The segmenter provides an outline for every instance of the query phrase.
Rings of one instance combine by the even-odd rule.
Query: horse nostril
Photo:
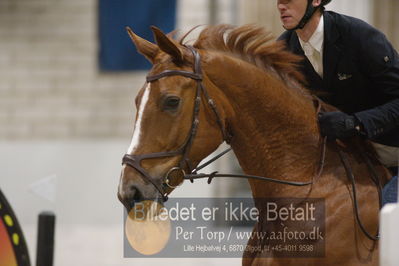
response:
[[[144,200],[144,198],[142,194],[138,188],[134,185],[132,185],[128,187],[127,192],[123,198],[121,196],[120,199],[121,201],[125,207],[127,211],[128,212],[136,205],[134,204]]]
[[[139,202],[143,200],[144,200],[144,198],[141,192],[137,187],[133,186],[132,187],[131,185],[130,190],[132,194],[131,193],[131,198],[133,202],[134,205],[134,202]]]

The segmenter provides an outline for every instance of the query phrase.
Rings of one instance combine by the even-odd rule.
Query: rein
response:
[[[210,107],[215,115],[218,124],[222,132],[223,138],[226,143],[230,143],[232,136],[228,133],[223,125],[221,117],[215,103],[208,93],[202,83],[203,79],[200,55],[193,46],[188,46],[194,57],[194,72],[179,70],[167,70],[155,75],[147,76],[146,80],[148,83],[153,82],[165,77],[174,76],[181,76],[193,79],[197,82],[196,94],[194,104],[192,123],[189,133],[184,143],[178,149],[173,151],[161,152],[138,155],[124,154],[121,164],[125,164],[135,169],[149,182],[158,190],[164,202],[168,200],[168,196],[173,189],[177,187],[185,180],[189,180],[193,183],[195,179],[208,178],[208,185],[215,177],[224,177],[254,179],[264,181],[293,186],[305,186],[312,185],[321,175],[324,169],[327,137],[321,138],[320,159],[317,171],[311,181],[305,182],[289,181],[254,175],[220,174],[216,171],[210,174],[198,173],[198,171],[212,163],[224,155],[232,149],[227,149],[201,165],[193,169],[188,156],[198,129],[199,121],[199,113],[201,102],[201,94],[205,97],[207,103]],[[157,178],[151,176],[141,165],[141,161],[147,159],[172,157],[178,155],[182,156],[178,167],[174,167],[169,170],[162,181]],[[378,232],[375,236],[370,235],[365,229],[360,219],[359,214],[356,191],[354,176],[348,162],[342,151],[338,150],[342,162],[345,168],[348,178],[352,185],[356,221],[363,232],[370,240],[379,240]],[[321,111],[321,104],[319,99],[315,98],[316,108],[316,115]],[[179,184],[173,184],[170,176],[177,175],[179,180]],[[375,174],[373,181],[377,184],[378,178]],[[372,168],[371,162],[367,162],[368,167]],[[189,174],[185,173],[184,169],[189,169]],[[380,203],[381,201],[381,195],[379,190]]]
[[[343,165],[347,176],[352,188],[352,191],[354,206],[355,219],[361,230],[369,239],[375,241],[380,239],[378,227],[375,235],[370,234],[365,228],[361,220],[359,213],[359,208],[358,204],[357,195],[356,183],[352,168],[348,162],[349,161],[347,157],[338,146],[338,153],[341,161]],[[375,184],[377,188],[379,199],[379,209],[383,208],[382,207],[382,190],[380,182],[378,177],[372,164],[367,156],[361,153],[364,160],[367,166],[372,174],[372,180]]]

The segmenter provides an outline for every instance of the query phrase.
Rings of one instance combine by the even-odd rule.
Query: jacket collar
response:
[[[335,70],[341,53],[341,49],[336,42],[340,39],[340,34],[335,24],[333,15],[330,12],[326,11],[323,13],[324,21],[324,37],[323,60],[323,84],[326,89],[336,75]],[[304,52],[300,44],[299,39],[296,33],[297,32],[293,32],[289,41],[289,45],[294,53],[304,56]],[[305,67],[311,67],[310,63],[305,57]]]

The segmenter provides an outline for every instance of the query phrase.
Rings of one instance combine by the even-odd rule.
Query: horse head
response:
[[[226,129],[226,114],[221,103],[221,93],[213,92],[208,94],[202,83],[204,78],[201,70],[199,53],[193,48],[187,47],[175,41],[157,28],[151,27],[157,44],[150,42],[139,37],[128,28],[128,32],[137,50],[147,58],[153,65],[147,77],[147,81],[136,97],[136,107],[137,111],[132,141],[127,153],[124,158],[118,193],[118,197],[128,211],[133,207],[135,202],[146,200],[165,200],[168,194],[183,181],[185,173],[189,173],[200,161],[212,152],[223,142]],[[213,84],[207,84],[208,88]]]

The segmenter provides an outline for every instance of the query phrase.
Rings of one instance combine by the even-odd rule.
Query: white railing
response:
[[[399,203],[393,203],[391,204],[386,204],[382,209],[380,215],[380,229],[381,233],[380,248],[380,266],[395,266],[399,265],[399,210]]]

